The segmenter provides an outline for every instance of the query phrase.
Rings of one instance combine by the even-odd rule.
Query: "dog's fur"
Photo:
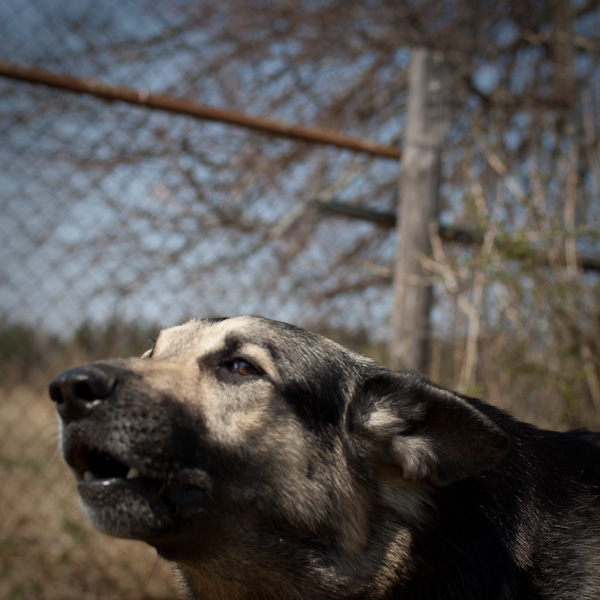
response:
[[[109,360],[65,371],[52,382],[50,392],[60,414],[63,455],[78,479],[83,507],[96,528],[110,535],[146,541],[178,566],[190,599],[330,599],[591,600],[600,598],[600,451],[595,434],[547,432],[519,422],[485,403],[442,389],[416,375],[391,371],[326,339],[287,324],[249,316],[218,320],[196,320],[162,331],[151,349],[141,358]]]

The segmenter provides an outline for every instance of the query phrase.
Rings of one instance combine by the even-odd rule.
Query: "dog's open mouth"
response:
[[[108,493],[116,494],[125,492],[139,494],[151,501],[168,501],[175,504],[190,504],[200,501],[205,495],[205,491],[194,485],[178,482],[174,480],[166,474],[162,477],[144,474],[139,468],[123,462],[112,455],[98,449],[83,445],[71,449],[66,457],[67,462],[74,472],[79,485],[80,493],[89,503],[97,499],[104,503]]]
[[[71,467],[80,486],[102,485],[106,487],[113,485],[122,485],[126,484],[135,485],[157,495],[166,484],[158,478],[142,477],[139,469],[119,460],[110,454],[95,448],[82,445],[71,449],[66,458],[67,462]]]
[[[140,477],[140,471],[134,467],[130,467],[102,451],[82,447],[77,449],[73,454],[70,461],[77,475],[78,479],[88,482],[97,480],[116,479],[135,479]]]

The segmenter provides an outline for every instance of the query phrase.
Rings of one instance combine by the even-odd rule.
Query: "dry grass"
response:
[[[9,391],[0,390],[0,502],[2,517],[0,524],[0,598],[7,600],[131,600],[175,598],[176,593],[170,566],[159,559],[153,549],[141,543],[113,539],[96,532],[83,516],[78,506],[76,489],[72,476],[58,455],[54,409],[45,392],[22,386]]]

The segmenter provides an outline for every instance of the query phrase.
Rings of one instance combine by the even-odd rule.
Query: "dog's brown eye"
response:
[[[261,374],[259,370],[246,360],[238,359],[231,362],[231,368],[232,372],[236,373],[243,376],[255,376]]]

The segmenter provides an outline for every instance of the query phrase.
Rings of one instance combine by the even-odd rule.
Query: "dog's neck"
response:
[[[403,527],[395,524],[391,518],[384,527],[375,528],[376,532],[365,546],[350,554],[329,549],[322,554],[312,552],[310,559],[306,555],[299,561],[297,556],[276,555],[269,553],[262,557],[258,549],[253,556],[247,553],[234,556],[229,554],[220,560],[216,557],[195,562],[177,563],[180,583],[187,600],[307,600],[329,600],[340,593],[343,598],[368,592],[372,598],[384,596],[391,580],[403,581],[407,575],[402,566],[402,557],[408,556],[412,535]],[[390,560],[393,555],[397,560]]]
[[[279,581],[275,573],[271,573],[267,579],[254,572],[254,576],[249,574],[245,581],[241,581],[239,575],[234,579],[230,579],[209,568],[199,568],[183,565],[178,565],[177,569],[180,586],[184,593],[184,599],[189,600],[266,600],[272,599],[283,600],[301,600],[302,596],[289,593],[289,582]]]

